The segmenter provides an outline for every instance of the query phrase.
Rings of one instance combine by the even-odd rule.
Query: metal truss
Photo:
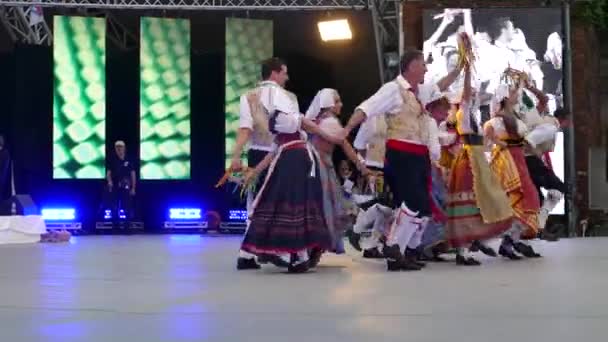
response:
[[[40,45],[51,45],[52,41],[52,33],[49,27],[43,18],[38,22],[32,23],[31,18],[35,9],[30,6],[18,6],[14,7],[6,6],[0,6],[0,19],[6,28],[13,41],[27,44]]]
[[[81,7],[111,9],[139,9],[192,10],[235,10],[239,9],[244,10],[303,10],[354,9],[366,9],[368,0],[2,0],[0,3],[6,6],[33,6],[56,7]]]
[[[78,14],[85,16],[106,17],[106,32],[107,38],[114,42],[118,46],[124,50],[130,50],[138,47],[138,40],[135,34],[119,21],[109,10],[92,8],[79,8],[77,11]]]
[[[369,0],[369,7],[372,12],[374,30],[380,77],[382,84],[396,77],[399,72],[399,55],[403,52],[402,25],[402,9],[400,0]]]

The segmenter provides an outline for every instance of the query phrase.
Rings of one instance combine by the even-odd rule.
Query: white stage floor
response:
[[[475,268],[457,267],[453,264],[431,264],[426,270],[415,273],[386,273],[382,263],[360,259],[352,255],[325,257],[317,271],[311,274],[289,275],[270,267],[261,271],[235,271],[235,257],[240,240],[238,236],[201,237],[192,235],[154,236],[96,237],[76,237],[70,244],[44,244],[0,246],[0,342],[36,341],[84,341],[88,342],[223,341],[261,342],[337,341],[341,342],[404,341],[478,342],[607,341],[608,330],[608,238],[571,239],[552,243],[537,243],[545,258],[512,262],[501,259],[483,259],[485,265]]]

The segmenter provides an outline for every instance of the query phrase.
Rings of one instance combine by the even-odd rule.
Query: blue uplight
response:
[[[229,210],[229,220],[232,221],[246,221],[248,217],[248,215],[247,210],[242,210],[232,209],[234,210]]]
[[[201,219],[201,209],[199,208],[170,208],[169,211],[169,218],[172,220],[188,220]]]
[[[107,209],[104,212],[104,220],[110,220],[113,218],[112,211],[113,210]],[[126,215],[125,214],[123,209],[119,210],[119,218],[122,219],[126,219]]]
[[[76,210],[73,208],[46,208],[41,210],[42,216],[44,220],[49,221],[68,221],[75,220],[76,216]]]

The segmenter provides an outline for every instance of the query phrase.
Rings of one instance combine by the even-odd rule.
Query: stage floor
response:
[[[387,341],[459,341],[467,342],[606,341],[608,331],[608,238],[569,239],[553,243],[540,243],[539,249],[546,257],[542,259],[511,262],[500,259],[483,259],[485,265],[475,268],[457,267],[453,264],[431,264],[427,270],[415,273],[386,273],[381,262],[362,260],[350,251],[346,256],[326,256],[315,273],[295,275],[285,274],[270,266],[261,271],[235,271],[235,258],[240,240],[239,236],[144,235],[75,237],[70,244],[44,244],[0,246],[0,341],[12,342],[29,341],[112,341],[215,341],[271,342],[328,341],[356,342]]]

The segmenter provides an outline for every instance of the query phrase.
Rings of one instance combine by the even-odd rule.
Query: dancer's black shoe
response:
[[[457,265],[468,266],[477,266],[481,265],[481,263],[475,259],[471,257],[465,257],[459,254],[457,254],[456,259],[456,263]]]
[[[363,258],[374,259],[381,259],[385,257],[379,250],[378,248],[370,248],[372,249],[367,249],[363,251]]]
[[[255,260],[254,258],[245,258],[239,257],[237,260],[237,270],[249,270],[260,269],[261,267]]]
[[[352,230],[348,230],[346,233],[346,235],[351,246],[358,251],[362,251],[362,249],[360,245],[360,241],[361,235],[357,233],[356,233]]]
[[[387,269],[389,272],[404,271],[416,271],[421,269],[421,267],[408,261],[401,253],[398,245],[394,245],[392,246],[384,246],[383,253],[387,259]]]
[[[409,262],[418,266],[422,268],[426,267],[426,263],[423,262],[419,260],[419,258],[420,254],[418,250],[414,249],[412,249],[408,247],[405,252],[405,258],[403,258],[409,261]]]
[[[288,272],[291,273],[304,273],[308,272],[309,268],[309,263],[307,262],[301,262],[295,265],[290,265],[288,268]]]
[[[492,248],[484,244],[477,240],[472,243],[472,244],[469,251],[474,252],[480,251],[485,255],[493,257],[497,257],[497,255],[496,251]]]
[[[543,256],[539,254],[532,248],[532,247],[521,242],[518,242],[513,244],[514,249],[519,253],[523,255],[528,258],[539,258]]]
[[[514,245],[513,241],[509,236],[505,236],[499,248],[499,255],[500,255],[507,258],[511,260],[518,260],[523,259],[513,251],[513,245]]]
[[[315,268],[319,263],[321,259],[323,252],[321,249],[316,248],[311,251],[308,263],[310,269],[311,268]]]

